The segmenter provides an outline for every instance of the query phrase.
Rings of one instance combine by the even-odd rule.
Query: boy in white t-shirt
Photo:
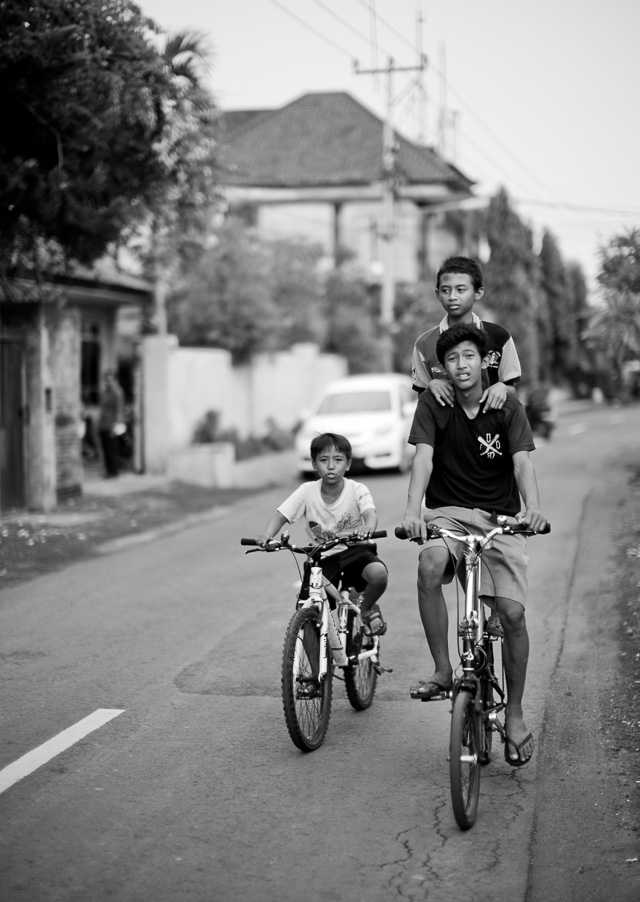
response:
[[[322,563],[323,573],[332,583],[352,587],[363,594],[361,611],[364,622],[372,635],[383,635],[388,629],[377,603],[387,587],[388,575],[386,566],[377,556],[375,543],[365,542],[378,525],[377,511],[367,486],[344,477],[351,465],[352,451],[350,442],[342,434],[324,433],[312,439],[310,450],[313,468],[320,478],[316,481],[303,483],[280,505],[268,522],[258,540],[263,546],[280,531],[285,524],[305,519],[307,532],[312,541],[321,541],[338,536],[356,533],[363,544],[341,549],[339,545],[326,555]]]

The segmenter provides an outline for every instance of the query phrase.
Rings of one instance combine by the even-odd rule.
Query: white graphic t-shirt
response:
[[[363,523],[362,514],[367,510],[376,508],[369,489],[361,483],[345,478],[343,490],[337,500],[331,503],[325,502],[321,495],[322,480],[302,484],[278,507],[278,511],[286,518],[289,523],[293,523],[303,518],[306,520],[306,531],[311,540],[316,542],[342,535],[346,535],[358,529]],[[341,550],[341,546],[336,546],[335,552]],[[311,528],[310,523],[318,524]]]

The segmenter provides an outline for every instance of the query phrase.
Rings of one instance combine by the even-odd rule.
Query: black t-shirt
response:
[[[532,433],[522,405],[518,399],[509,397],[501,410],[484,413],[480,412],[472,419],[468,418],[461,406],[456,402],[453,407],[441,406],[429,392],[422,392],[417,406],[408,442],[415,445],[423,443],[433,446],[433,469],[424,499],[428,507],[458,506],[470,509],[476,508],[500,514],[516,515],[522,507],[514,473],[512,455],[518,451],[535,449]]]

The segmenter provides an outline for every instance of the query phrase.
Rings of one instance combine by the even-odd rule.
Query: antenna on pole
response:
[[[381,324],[383,347],[381,364],[384,371],[393,372],[393,343],[395,295],[394,252],[396,176],[395,155],[397,150],[392,119],[393,109],[393,75],[397,72],[410,72],[421,71],[427,62],[422,56],[417,66],[400,67],[395,65],[393,59],[389,58],[387,66],[383,68],[361,69],[357,61],[353,61],[355,74],[387,74],[387,109],[383,126],[382,171],[382,201],[383,223],[381,233],[384,254],[383,261],[383,276],[381,306]]]
[[[418,131],[417,138],[419,144],[426,145],[427,141],[428,120],[427,115],[427,93],[422,74],[427,64],[427,59],[423,52],[423,26],[424,20],[422,12],[421,4],[418,4],[416,27],[416,38],[418,69],[420,73],[417,80]]]
[[[439,133],[438,148],[441,155],[446,159],[448,148],[448,142],[447,137],[449,113],[448,108],[447,85],[446,62],[446,49],[444,43],[440,43],[439,49],[440,79],[440,102]]]

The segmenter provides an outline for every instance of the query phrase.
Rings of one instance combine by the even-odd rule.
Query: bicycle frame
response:
[[[284,716],[291,739],[302,752],[309,752],[318,748],[324,740],[331,713],[334,675],[338,679],[337,668],[342,670],[341,676],[349,702],[356,711],[363,711],[370,707],[374,698],[378,676],[386,670],[380,663],[380,638],[365,630],[360,608],[361,600],[352,594],[357,590],[344,588],[341,592],[324,576],[321,562],[326,552],[340,545],[355,545],[361,542],[356,532],[348,536],[331,538],[316,545],[298,547],[291,543],[287,532],[280,539],[261,544],[256,539],[242,538],[240,544],[258,546],[253,549],[267,552],[286,551],[304,556],[301,585],[296,600],[296,607],[285,632],[282,656],[281,680]],[[386,537],[386,529],[369,534],[372,539]]]
[[[286,550],[294,554],[300,554],[306,557],[301,590],[297,602],[297,608],[315,605],[321,613],[321,634],[322,640],[319,679],[325,679],[331,659],[336,666],[345,667],[356,664],[370,658],[379,674],[385,671],[379,661],[380,640],[378,636],[372,637],[371,647],[352,656],[347,656],[347,620],[349,610],[353,610],[362,626],[361,608],[350,600],[348,591],[339,592],[333,584],[325,578],[319,563],[319,552],[349,541],[349,537],[337,538],[316,546],[299,547],[291,542],[289,535],[286,531],[277,542],[273,540],[260,550],[270,552]],[[387,537],[386,530],[380,530],[371,534],[371,539]],[[242,538],[241,545],[257,545],[256,539]],[[334,602],[337,615],[335,620],[330,600]]]
[[[314,605],[320,609],[322,618],[321,633],[322,641],[320,653],[320,668],[318,676],[320,680],[324,679],[331,660],[338,666],[344,667],[369,658],[373,660],[374,665],[379,665],[378,657],[379,637],[373,637],[373,647],[348,658],[346,653],[347,637],[347,620],[349,610],[353,610],[361,624],[361,614],[359,606],[351,601],[347,591],[340,592],[324,577],[321,567],[311,565],[309,579],[309,598],[298,602],[298,607],[308,607]],[[330,598],[335,601],[336,619],[330,603]]]
[[[454,679],[452,687],[425,700],[432,701],[448,698],[452,700],[449,762],[452,805],[456,821],[461,829],[469,829],[475,823],[479,798],[481,766],[490,763],[492,754],[492,732],[498,731],[504,743],[506,739],[504,726],[497,717],[506,707],[505,692],[494,671],[492,642],[498,640],[488,633],[485,624],[484,603],[481,596],[481,566],[483,553],[495,536],[503,534],[536,534],[519,524],[510,525],[507,517],[499,516],[497,520],[498,525],[485,534],[466,534],[461,527],[456,532],[433,524],[427,524],[427,537],[446,539],[462,543],[464,547],[465,578],[464,583],[464,616],[459,620],[458,637],[462,639],[462,649],[459,643],[461,675]],[[398,538],[405,539],[409,536],[400,526],[395,532]],[[413,541],[423,541],[417,537]]]
[[[459,541],[467,546],[464,552],[465,564],[465,596],[464,615],[459,624],[458,634],[462,639],[462,650],[460,656],[462,676],[455,681],[452,696],[463,687],[471,690],[476,698],[477,705],[481,706],[482,702],[477,696],[479,675],[483,674],[499,697],[486,717],[504,739],[504,727],[497,716],[505,707],[505,694],[502,684],[496,677],[493,666],[492,657],[488,657],[484,647],[485,635],[485,618],[484,605],[480,596],[480,581],[482,554],[494,536],[503,533],[503,526],[498,526],[485,535],[460,535],[442,528],[433,529],[441,537]]]

